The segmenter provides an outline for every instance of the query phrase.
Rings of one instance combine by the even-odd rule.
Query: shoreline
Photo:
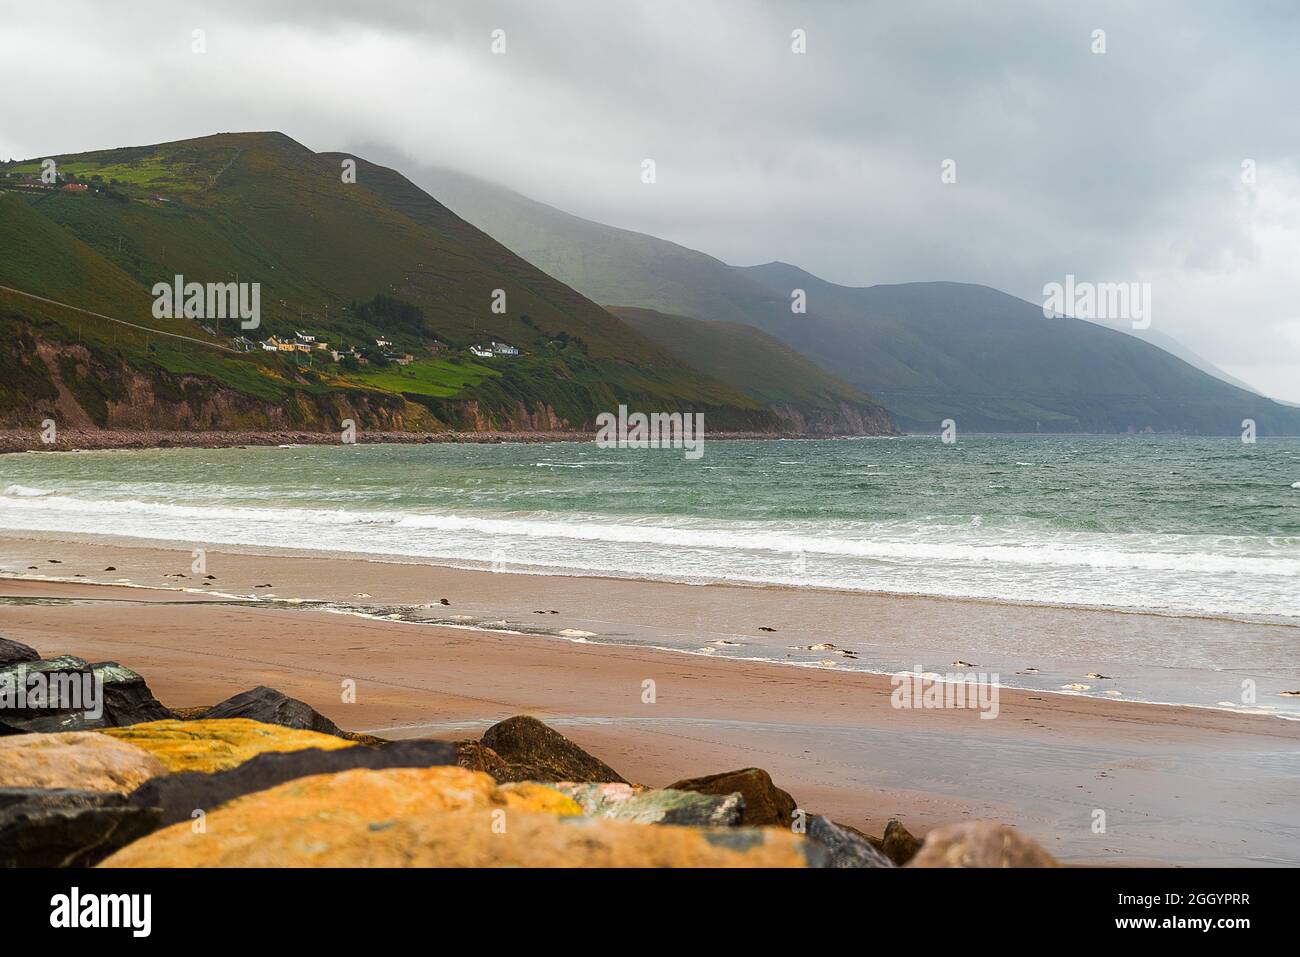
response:
[[[23,452],[61,452],[187,448],[213,449],[341,444],[338,432],[318,432],[288,429],[263,431],[230,429],[204,431],[77,428],[59,429],[57,442],[42,442],[39,428],[0,427],[0,454]],[[395,444],[399,445],[524,443],[529,444],[595,441],[596,429],[590,431],[572,430],[399,432],[358,430],[356,444]],[[706,441],[847,441],[933,437],[933,433],[911,432],[861,434],[855,433],[749,432],[718,431],[706,433]],[[1170,432],[1128,433],[1058,432],[987,432],[971,431],[964,433],[967,438],[1112,438],[1118,440],[1140,440],[1156,438],[1232,438],[1236,436]],[[1300,433],[1260,436],[1259,441],[1286,440],[1300,437]]]
[[[43,443],[39,429],[0,429],[0,453],[129,450],[160,450],[173,448],[224,449],[252,446],[267,447],[302,445],[342,445],[339,433],[290,430],[260,431],[228,430],[206,431],[180,431],[117,429],[59,429],[55,443]],[[588,442],[595,441],[596,431],[567,430],[563,431],[403,432],[370,431],[357,429],[355,444],[392,444],[415,445],[452,443],[469,444]],[[833,439],[842,438],[898,438],[891,434],[849,436],[790,433],[710,432],[705,436],[708,441]]]
[[[490,564],[275,546],[204,544],[205,560],[223,573],[220,581],[195,581],[181,571],[190,567],[192,543],[95,533],[0,531],[0,579],[152,589],[273,605],[312,605],[325,611],[486,632],[577,640],[597,646],[627,646],[701,657],[885,676],[923,672],[962,672],[1003,688],[1095,701],[1118,700],[1159,707],[1182,707],[1300,721],[1300,706],[1285,693],[1300,687],[1300,673],[1281,675],[1227,668],[1128,663],[1109,654],[1024,652],[1022,643],[1042,637],[1092,635],[1099,644],[1133,652],[1157,639],[1177,648],[1185,637],[1215,636],[1218,646],[1300,642],[1300,622],[982,598],[875,592],[739,581],[702,583],[567,571],[535,571],[523,566],[493,569]],[[482,593],[489,601],[438,609],[423,586],[432,576],[457,593]],[[534,605],[546,602],[551,592],[571,594],[586,611],[558,619],[551,628]],[[861,621],[874,619],[890,625],[888,640],[853,641]],[[1235,703],[1243,676],[1258,680],[1258,701]],[[98,571],[96,561],[144,572],[130,579]],[[748,631],[724,620],[734,614],[756,616]],[[1195,698],[1186,681],[1217,683]],[[803,645],[785,645],[787,632],[802,636]],[[679,627],[679,610],[690,627]]]
[[[916,591],[894,591],[819,585],[794,585],[778,581],[714,578],[695,581],[684,577],[619,574],[577,567],[559,567],[514,562],[492,573],[547,578],[573,578],[603,581],[655,583],[697,588],[736,588],[779,591],[791,594],[815,593],[885,599],[916,599],[929,601],[1142,616],[1182,621],[1207,621],[1255,626],[1300,627],[1300,615],[1289,617],[1263,614],[1248,616],[1228,611],[1213,612],[1195,609],[1159,608],[1010,598],[991,595],[966,595]],[[386,552],[281,546],[244,542],[215,542],[220,549],[236,554],[331,559],[403,566],[433,567],[474,572],[491,571],[492,561]],[[11,539],[183,550],[190,550],[192,543],[181,539],[120,534],[38,529],[0,529],[0,540]]]
[[[251,607],[279,608],[294,607],[334,615],[355,617],[363,620],[420,627],[437,627],[472,632],[619,648],[637,648],[665,654],[705,658],[710,652],[652,644],[646,645],[607,640],[594,635],[568,636],[551,632],[476,624],[464,624],[399,617],[394,607],[384,606],[368,612],[327,600],[311,598],[297,599],[264,598],[213,591],[207,592],[181,586],[143,585],[52,576],[0,574],[0,606],[5,600],[4,588],[27,585],[80,586],[118,591],[171,592],[180,600],[192,597],[212,603],[227,603]],[[1300,722],[1300,714],[1173,701],[1133,699],[1125,702],[1139,707],[1187,709]],[[1019,607],[1090,611],[1085,607],[944,596],[908,595],[902,596],[954,602],[973,602]],[[822,671],[830,666],[808,662],[794,662],[736,655],[720,660]],[[1034,688],[1033,694],[1059,696],[1066,699],[1109,700],[1072,691],[1049,688]],[[887,678],[918,673],[879,670],[864,666],[847,673]],[[948,682],[966,677],[957,672],[938,674],[927,669],[920,676]],[[751,587],[729,582],[707,583],[666,582],[694,587]],[[1000,690],[1021,692],[1027,689],[995,680],[988,683]],[[614,581],[650,582],[654,579],[626,579],[593,575],[580,577]],[[1103,609],[1121,614],[1138,614],[1162,617],[1161,613],[1119,609]],[[349,554],[350,559],[384,564],[383,560]],[[797,590],[790,586],[759,584],[752,587]],[[475,571],[455,565],[434,565],[440,568]],[[865,593],[876,597],[901,597],[883,593]],[[1208,618],[1217,621],[1236,621],[1228,618]],[[569,577],[540,573],[540,577]],[[1163,617],[1204,617],[1168,615]],[[326,557],[312,554],[305,557]]]
[[[995,819],[1019,827],[1068,864],[1300,864],[1300,724],[1264,715],[1003,687],[997,720],[983,720],[975,710],[893,708],[888,675],[656,649],[651,626],[663,618],[702,640],[727,633],[741,641],[763,621],[804,643],[827,632],[841,645],[864,628],[883,631],[897,615],[910,636],[943,624],[965,634],[985,627],[1105,632],[1105,614],[908,599],[845,600],[839,595],[802,596],[798,608],[778,590],[529,576],[330,558],[209,551],[210,593],[276,595],[277,601],[230,600],[189,586],[189,551],[0,537],[0,549],[10,562],[18,549],[66,580],[0,579],[0,633],[49,653],[118,661],[142,674],[159,699],[173,709],[207,705],[262,683],[306,701],[345,728],[393,737],[464,738],[513,713],[533,713],[634,780],[651,785],[746,766],[764,767],[802,806],[875,834],[894,816],[915,832],[965,819]],[[339,614],[305,602],[315,595],[375,610],[437,606],[447,597],[455,624],[397,621],[378,615]],[[488,629],[482,624],[535,621],[549,630],[617,632],[621,644]],[[361,690],[357,704],[339,704],[339,678],[354,678]],[[74,575],[106,574],[109,566],[134,587],[91,583]],[[1110,835],[1091,833],[1091,813],[1107,810]],[[655,681],[656,702],[642,701],[645,680]],[[1172,621],[1152,618],[1143,624],[1164,631]]]

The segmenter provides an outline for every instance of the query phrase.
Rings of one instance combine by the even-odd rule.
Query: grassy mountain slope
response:
[[[700,320],[632,307],[609,306],[610,311],[685,362],[776,410],[792,431],[815,434],[886,434],[893,431],[887,412],[881,406],[859,390],[829,374],[779,340],[751,326],[729,322]]]
[[[594,299],[702,319],[742,322],[765,330],[833,374],[878,399],[904,430],[934,431],[946,417],[968,430],[1017,432],[1048,431],[1123,432],[1131,429],[1237,435],[1245,418],[1255,419],[1262,434],[1300,434],[1300,416],[1291,408],[1224,381],[1137,337],[1078,320],[1045,320],[1039,307],[986,287],[952,283],[924,283],[856,288],[837,286],[783,263],[742,269],[670,242],[584,220],[481,181],[445,170],[421,169],[411,175],[465,218],[487,230],[526,259]],[[791,314],[791,290],[808,291],[808,314]]]
[[[302,374],[293,364],[277,356],[246,356],[112,323],[0,289],[0,423],[29,428],[51,414],[63,425],[150,428],[302,428],[347,417],[392,429],[432,423],[432,418],[418,409],[411,422],[399,397],[347,383],[330,384]],[[154,319],[150,307],[151,299],[135,280],[70,231],[45,218],[20,196],[0,194],[0,284],[123,318],[162,333],[173,333],[216,344],[220,341],[184,319]]]
[[[589,426],[597,413],[620,402],[650,410],[696,409],[709,412],[714,428],[773,429],[779,422],[760,403],[694,371],[597,306],[504,248],[393,173],[360,161],[357,183],[343,183],[339,158],[317,154],[279,133],[249,133],[57,157],[59,173],[103,187],[101,192],[25,189],[2,193],[6,215],[0,229],[0,283],[156,328],[177,323],[195,338],[213,338],[194,320],[154,320],[150,287],[179,273],[191,282],[260,282],[263,321],[252,337],[307,330],[340,345],[366,345],[381,333],[418,361],[392,374],[344,369],[307,357],[261,353],[232,357],[192,344],[148,342],[115,326],[109,337],[112,362],[138,372],[160,367],[160,350],[192,354],[194,369],[179,370],[235,397],[259,393],[265,397],[335,395],[344,401],[305,413],[312,426],[334,428],[341,410],[357,399],[389,410],[380,417],[363,416],[368,427],[553,428]],[[12,298],[5,303],[10,322],[37,322],[50,342],[100,337],[92,319]],[[419,308],[424,321],[391,326],[359,316],[349,307],[383,293]],[[458,350],[490,338],[512,343],[525,354],[480,367]],[[39,173],[39,160],[0,166],[0,187]],[[109,403],[108,422],[133,419],[124,403]],[[229,320],[214,330],[222,342],[241,331]],[[492,309],[497,289],[505,293],[504,313]],[[222,416],[215,406],[207,411],[204,427]],[[454,347],[434,357],[435,340]]]

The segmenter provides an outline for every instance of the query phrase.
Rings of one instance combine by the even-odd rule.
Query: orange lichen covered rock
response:
[[[100,733],[136,746],[152,754],[172,773],[186,771],[213,772],[232,768],[263,752],[282,752],[313,748],[328,750],[357,746],[354,742],[332,735],[262,723],[247,719],[204,719],[200,720],[164,720],[102,730]]]
[[[498,787],[489,775],[448,766],[419,769],[358,770],[300,779],[234,801],[208,814],[201,830],[185,821],[149,836],[110,856],[103,867],[281,866],[288,867],[428,866],[617,867],[627,866],[726,867],[804,866],[821,861],[822,849],[798,836],[778,830],[712,829],[646,825],[580,817],[576,803],[558,792],[539,784]]]

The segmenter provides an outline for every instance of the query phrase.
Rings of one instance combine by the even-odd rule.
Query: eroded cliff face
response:
[[[0,429],[36,430],[49,418],[61,429],[131,432],[338,432],[349,419],[361,431],[393,433],[466,432],[545,433],[592,430],[591,422],[570,420],[547,401],[530,402],[516,397],[503,401],[393,396],[382,392],[308,380],[280,382],[279,395],[267,397],[246,392],[196,373],[173,373],[155,365],[132,365],[116,354],[90,350],[85,345],[45,338],[28,328],[20,328],[0,342]],[[792,408],[773,408],[782,432],[812,435],[859,435],[898,434],[885,412],[877,406],[844,403],[811,415]]]
[[[888,414],[882,407],[841,402],[835,406],[819,410],[811,415],[789,406],[773,406],[773,411],[778,415],[789,431],[803,435],[830,436],[895,435],[902,434],[894,425]]]
[[[197,374],[173,374],[154,366],[138,368],[120,359],[94,353],[84,345],[48,340],[23,330],[0,346],[0,429],[37,429],[45,419],[53,419],[59,429],[171,432],[200,431],[278,432],[288,430],[331,432],[341,430],[343,421],[350,420],[361,430],[390,433],[458,430],[489,432],[563,431],[574,427],[544,402],[531,408],[522,400],[492,411],[473,400],[443,400],[433,409],[398,396],[357,388],[334,388],[305,382],[292,384],[284,397],[271,400],[234,389]]]
[[[461,402],[447,402],[450,424],[463,431],[555,432],[573,429],[573,425],[558,415],[550,405],[542,403],[531,409],[520,399],[506,410],[489,413],[478,401],[468,400]]]
[[[45,419],[53,419],[60,428],[87,429],[200,431],[213,430],[282,430],[336,431],[349,418],[360,428],[388,431],[433,430],[444,427],[426,410],[395,396],[364,390],[290,387],[284,396],[274,400],[242,392],[197,374],[174,374],[157,367],[136,368],[119,359],[97,355],[83,345],[52,341],[25,332],[0,349],[0,427],[33,428]]]

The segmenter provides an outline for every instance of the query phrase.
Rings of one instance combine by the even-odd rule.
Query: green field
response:
[[[456,396],[468,387],[475,386],[486,378],[501,375],[495,370],[473,362],[439,357],[415,361],[405,366],[394,364],[382,369],[365,370],[359,373],[352,373],[349,377],[365,384],[395,393],[443,397]]]

